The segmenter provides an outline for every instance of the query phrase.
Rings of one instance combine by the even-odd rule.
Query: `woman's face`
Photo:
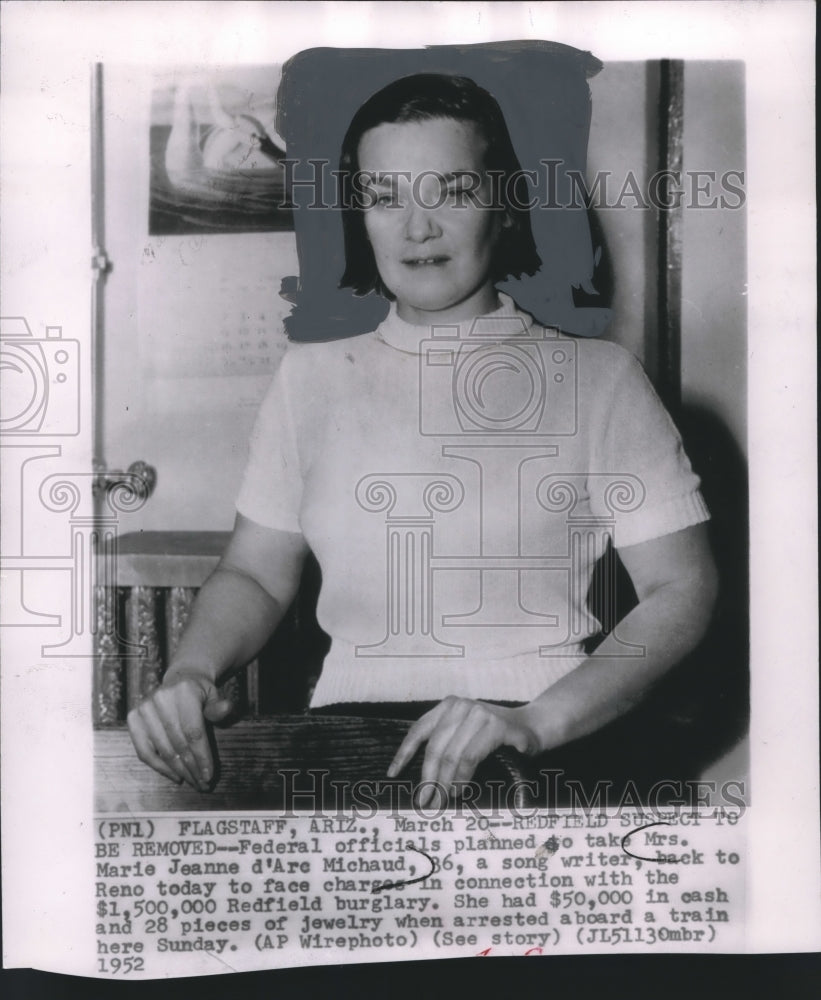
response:
[[[441,119],[419,122],[382,124],[364,133],[358,149],[359,168],[367,179],[365,190],[373,204],[364,211],[365,226],[382,282],[396,296],[399,317],[414,324],[457,321],[485,313],[496,307],[496,295],[489,276],[494,246],[503,225],[504,213],[491,209],[491,191],[484,165],[485,142],[473,123]]]

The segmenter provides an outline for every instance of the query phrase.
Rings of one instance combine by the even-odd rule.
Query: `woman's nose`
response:
[[[441,230],[435,218],[435,214],[432,209],[426,208],[411,201],[410,205],[407,210],[407,214],[405,222],[406,237],[413,242],[422,242],[428,239],[441,235]]]

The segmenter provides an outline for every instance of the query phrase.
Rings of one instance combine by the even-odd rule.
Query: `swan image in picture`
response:
[[[285,143],[273,127],[275,102],[236,86],[218,88],[213,78],[206,80],[190,75],[172,89],[163,116],[167,124],[154,123],[161,132],[159,147],[153,146],[152,181],[152,212],[165,221],[151,231],[230,231],[288,228],[289,212],[283,206],[285,199]]]

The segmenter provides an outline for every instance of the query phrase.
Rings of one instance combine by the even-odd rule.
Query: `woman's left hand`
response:
[[[388,771],[388,777],[394,777],[406,766],[421,745],[427,741],[421,781],[427,783],[419,795],[418,804],[422,808],[435,797],[437,790],[435,783],[451,794],[458,794],[458,785],[471,779],[479,763],[500,746],[509,745],[524,753],[534,753],[539,750],[535,734],[528,722],[527,706],[508,708],[466,698],[449,696],[415,722],[399,748]]]

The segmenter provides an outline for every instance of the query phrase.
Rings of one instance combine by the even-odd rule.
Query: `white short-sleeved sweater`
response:
[[[333,640],[312,703],[437,700],[449,694],[493,700],[529,701],[583,661],[582,642],[599,628],[585,604],[593,567],[609,538],[616,547],[635,545],[706,520],[709,516],[676,429],[632,354],[605,341],[569,337],[540,326],[500,293],[500,308],[479,320],[434,329],[407,324],[393,311],[375,332],[343,341],[290,345],[258,416],[237,507],[244,516],[272,528],[302,532],[323,569],[317,619]]]

